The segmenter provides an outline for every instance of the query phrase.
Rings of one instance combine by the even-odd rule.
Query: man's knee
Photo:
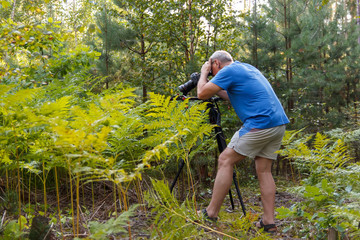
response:
[[[255,160],[255,168],[258,175],[260,174],[267,173],[271,172],[272,164],[273,160],[261,157],[256,157]]]
[[[219,155],[218,162],[218,166],[219,168],[222,167],[232,166],[233,167],[236,163],[245,158],[246,157],[239,154],[232,149],[231,148],[227,148]]]
[[[218,161],[218,168],[229,166],[231,166],[232,165],[230,161],[230,158],[225,154],[221,153],[219,156]]]

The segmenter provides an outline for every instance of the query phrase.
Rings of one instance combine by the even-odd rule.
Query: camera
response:
[[[190,79],[189,81],[183,84],[178,87],[181,92],[185,95],[189,92],[194,88],[196,87],[198,82],[200,78],[200,74],[196,72],[191,74]]]
[[[181,92],[185,95],[189,92],[194,88],[196,87],[200,78],[200,73],[195,72],[190,75],[190,80],[187,82],[183,84],[178,87]],[[211,69],[208,75],[209,76],[213,76],[212,73]]]

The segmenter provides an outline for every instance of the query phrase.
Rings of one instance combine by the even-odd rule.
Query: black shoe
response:
[[[275,224],[267,224],[265,225],[261,219],[260,221],[260,228],[262,228],[265,232],[269,233],[274,234],[277,232],[277,228]]]
[[[206,209],[202,209],[204,210],[201,210],[202,215],[203,213],[203,219],[204,217],[205,221],[217,222],[218,218],[216,217],[209,217]]]

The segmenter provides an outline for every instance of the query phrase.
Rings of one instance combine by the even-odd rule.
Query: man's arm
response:
[[[229,97],[227,93],[228,92],[224,90],[221,90],[215,94],[217,95],[221,98],[227,101],[230,101]]]
[[[210,82],[207,82],[205,79],[206,83],[201,83],[199,79],[199,81],[197,89],[197,94],[198,98],[204,100],[208,99],[222,91],[222,89],[218,86],[217,85]],[[220,94],[219,96],[221,97]]]

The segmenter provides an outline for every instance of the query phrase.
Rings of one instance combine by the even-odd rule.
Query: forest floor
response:
[[[114,216],[114,195],[112,183],[96,183],[91,189],[91,184],[86,184],[80,187],[80,215],[79,238],[86,238],[89,234],[89,224],[92,220],[103,224],[112,216]],[[131,219],[129,227],[125,230],[128,232],[109,239],[130,239],[128,230],[131,230],[131,239],[150,239],[154,227],[153,224],[154,219],[150,209],[146,209],[143,207],[138,207]],[[53,232],[50,239],[60,239],[60,235],[64,236],[64,239],[74,239],[71,216],[70,199],[70,192],[67,188],[67,183],[60,186],[60,206],[62,218],[62,231],[59,224],[55,223],[52,228]],[[221,232],[225,232],[229,230],[229,226],[237,219],[245,217],[238,198],[235,194],[235,189],[233,186],[232,190],[235,209],[232,210],[229,197],[228,195],[224,201],[217,224],[211,227]],[[246,210],[246,214],[251,215],[257,219],[261,217],[262,208],[260,198],[260,193],[257,180],[253,179],[246,183],[246,186],[239,186]],[[302,201],[301,199],[288,192],[286,188],[298,184],[286,179],[275,179],[277,187],[275,208],[282,207],[289,207],[296,202]],[[295,233],[292,227],[293,223],[286,220],[276,220],[278,231],[276,235],[271,235],[268,239],[300,239],[294,236]],[[24,191],[24,202],[28,202],[28,196],[30,196],[32,206],[30,215],[35,216],[42,215],[43,205],[38,203],[42,201],[42,193],[40,188],[35,196],[35,192],[28,193]],[[51,219],[58,219],[56,192],[53,190],[47,192],[48,212],[47,216]],[[202,188],[202,193],[197,197],[198,207],[205,208],[211,199],[211,188]],[[128,191],[127,197],[130,204],[138,202],[138,196],[134,187]],[[11,214],[9,210],[5,213],[1,208],[0,213],[3,218],[2,222],[6,223],[6,220],[17,219],[17,214]],[[223,239],[220,235],[214,234],[214,239]],[[24,217],[29,217],[29,212],[23,212]],[[120,214],[121,210],[117,206],[117,213]],[[16,201],[13,201],[14,207],[16,209]],[[145,191],[148,185],[141,190]],[[30,225],[27,231],[30,232]],[[37,198],[37,203],[33,200]],[[28,208],[24,205],[23,209]],[[74,205],[76,204],[74,196]]]
[[[227,227],[238,218],[243,218],[244,216],[240,201],[235,193],[235,187],[232,186],[233,201],[236,209],[232,210],[231,203],[229,196],[227,196],[224,202],[216,224],[210,224],[210,227],[212,227],[216,230],[225,232],[228,231]],[[260,190],[258,189],[257,180],[255,179],[245,187],[240,185],[240,189],[245,208],[246,214],[250,214],[258,219],[261,217],[262,208],[260,196]],[[289,208],[295,203],[301,201],[302,199],[287,191],[288,187],[298,184],[286,179],[281,179],[277,180],[276,179],[277,189],[275,200],[275,209],[277,208],[284,207]],[[142,211],[138,211],[137,216],[133,217],[131,226],[133,235],[133,239],[150,239],[150,235],[152,222]],[[275,223],[278,229],[277,234],[267,235],[270,239],[292,239],[296,240],[301,238],[296,236],[294,229],[292,227],[294,226],[293,222],[283,219],[284,220],[275,219]],[[205,208],[211,199],[211,189],[205,189],[203,194],[197,199],[199,206]],[[215,234],[213,239],[223,239],[221,235]],[[250,229],[250,231],[255,231],[254,229]]]

